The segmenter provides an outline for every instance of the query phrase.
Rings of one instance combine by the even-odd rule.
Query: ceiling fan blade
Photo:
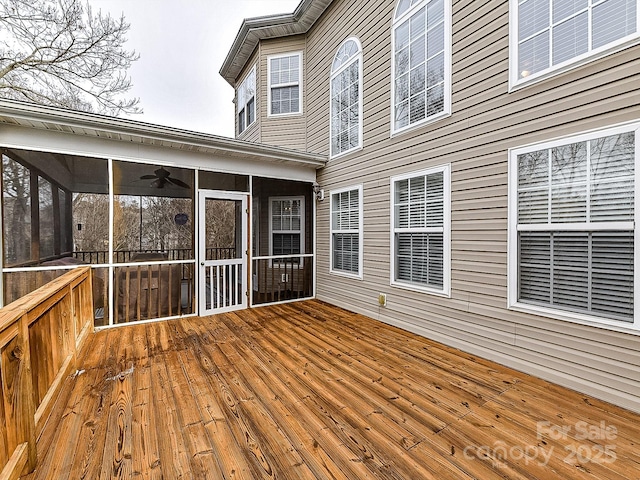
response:
[[[165,179],[178,186],[185,188],[190,188],[190,186],[186,183],[181,180],[168,177]]]
[[[143,175],[139,178],[145,180],[150,179],[154,179],[158,177],[155,175]]]

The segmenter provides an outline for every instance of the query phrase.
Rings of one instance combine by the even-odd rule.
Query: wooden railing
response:
[[[126,323],[145,320],[183,315],[193,313],[194,284],[193,263],[134,263],[116,267],[114,273],[114,324]]]
[[[133,250],[122,250],[114,251],[114,263],[127,263],[135,260],[135,256],[139,254],[166,254],[166,260],[174,261],[175,260],[185,260],[194,259],[193,249],[188,248],[186,249],[178,249],[156,250],[151,249]],[[107,249],[100,251],[75,251],[72,253],[73,257],[85,263],[92,264],[105,264],[109,263],[109,253]],[[231,247],[225,247],[221,248],[206,248],[206,260],[218,260],[222,259],[235,258],[235,248]]]
[[[14,479],[33,470],[36,464],[36,440],[40,434],[63,385],[63,381],[72,371],[77,370],[77,353],[87,336],[92,331],[93,319],[91,272],[89,267],[81,267],[72,270],[44,286],[0,309],[0,372],[2,381],[0,392],[0,480]]]
[[[253,305],[266,304],[313,297],[313,254],[292,256],[273,256],[253,257]]]

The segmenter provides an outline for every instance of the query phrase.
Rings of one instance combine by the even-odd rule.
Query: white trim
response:
[[[573,223],[565,224],[553,223],[518,225],[518,156],[525,153],[552,148],[573,143],[584,142],[598,138],[631,132],[635,132],[635,148],[636,166],[634,174],[634,215],[638,215],[640,204],[639,192],[640,184],[640,169],[637,164],[640,157],[640,124],[636,121],[598,130],[594,129],[578,134],[510,149],[508,153],[508,233],[507,256],[507,308],[516,311],[538,315],[565,321],[627,333],[640,334],[640,258],[640,237],[635,228],[635,222],[613,222]],[[634,313],[633,322],[611,319],[579,312],[573,312],[548,306],[524,303],[518,300],[518,231],[555,231],[579,231],[630,230],[634,232]]]
[[[364,239],[363,224],[364,213],[363,202],[363,184],[356,185],[342,188],[331,191],[329,196],[330,204],[329,229],[330,261],[330,273],[336,275],[363,280],[363,254],[364,248],[363,243]],[[334,231],[333,224],[333,196],[341,193],[353,191],[356,190],[358,193],[358,227],[357,231],[351,230],[344,230]],[[335,269],[334,264],[334,245],[333,241],[334,233],[357,233],[359,238],[358,272],[356,273]]]
[[[272,260],[287,259],[295,257],[298,258],[311,258],[315,255],[313,253],[309,253],[307,254],[303,254],[281,255],[265,255],[253,257],[252,260]]]
[[[272,219],[273,211],[272,206],[274,201],[285,201],[283,200],[291,201],[300,200],[300,227],[299,231],[300,235],[300,254],[283,255],[282,258],[288,258],[305,254],[305,218],[306,214],[305,205],[305,200],[304,196],[275,196],[271,197],[268,197],[269,211],[269,253],[271,258],[279,256],[273,256],[273,233],[296,233],[298,230],[279,230],[273,231],[273,217]],[[253,259],[259,259],[262,257],[256,257]]]
[[[122,327],[152,323],[171,320],[181,320],[186,318],[190,318],[198,317],[198,313],[192,313],[176,316],[163,317],[150,319],[135,321],[113,324],[98,326],[94,327],[94,331],[97,332],[103,330],[118,328]]]
[[[248,244],[247,234],[248,224],[247,204],[249,196],[249,192],[236,192],[200,189],[197,193],[197,201],[199,206],[198,217],[198,249],[196,259],[198,265],[197,268],[200,273],[197,286],[198,294],[197,300],[198,304],[198,315],[203,316],[248,308],[248,280],[247,276],[249,259],[247,254]],[[206,212],[206,199],[238,201],[242,203],[241,220],[241,247],[240,257],[232,260],[222,260],[210,261],[206,260],[206,229],[204,224]],[[241,278],[241,302],[228,306],[223,307],[206,309],[206,283],[203,268],[225,265],[238,264],[239,259],[242,267]]]
[[[520,79],[518,64],[519,56],[519,36],[518,13],[519,4],[518,0],[509,0],[509,92],[516,91],[522,88],[566,72],[605,57],[619,52],[640,43],[640,1],[636,0],[636,32],[602,46],[596,49],[591,49],[584,53],[556,65],[551,65],[545,69]],[[588,39],[589,47],[593,43],[591,13],[589,13],[588,32]],[[552,41],[549,41],[549,64],[552,62]],[[550,23],[552,14],[552,8],[550,8]]]
[[[426,9],[428,4],[431,0],[425,0],[414,5],[402,15],[398,18],[394,18],[391,29],[391,77],[390,100],[390,137],[392,138],[397,135],[438,121],[452,115],[452,107],[451,103],[452,91],[452,11],[451,0],[444,0],[443,5],[444,11],[443,15],[444,25],[444,100],[443,111],[414,123],[410,123],[404,127],[396,128],[395,122],[395,32],[398,26],[408,19],[416,12],[420,9]],[[397,10],[400,0],[398,0],[395,11]],[[427,108],[425,100],[425,109]]]
[[[419,171],[407,173],[395,176],[390,179],[390,286],[436,295],[443,296],[450,298],[451,294],[451,164],[445,164],[439,166]],[[433,174],[439,172],[443,172],[443,289],[436,289],[431,287],[395,280],[396,253],[395,234],[396,234],[395,221],[395,185],[398,181]],[[415,231],[426,231],[428,229],[416,229]],[[403,231],[414,231],[413,229],[403,229]]]
[[[292,299],[273,302],[263,303],[257,304],[252,307],[253,308],[258,308],[270,306],[286,304],[291,303],[302,302],[302,301],[315,299],[315,294],[314,296],[304,297]]]
[[[5,270],[4,265],[5,252],[4,247],[4,237],[5,233],[4,228],[4,180],[3,176],[4,172],[4,154],[0,151],[0,186],[3,188],[0,188],[0,308],[5,307],[4,296],[5,298],[4,289],[4,274]]]
[[[303,90],[303,51],[296,51],[294,52],[272,55],[267,56],[267,117],[274,118],[299,115],[303,115],[303,103],[304,99]],[[292,57],[297,55],[299,58],[299,63],[298,82],[292,82],[275,85],[278,87],[297,86],[299,87],[299,109],[297,112],[293,112],[274,114],[271,110],[271,104],[272,88],[274,88],[271,83],[271,60],[278,58]]]
[[[115,184],[113,163],[114,159],[110,158],[108,160],[108,185],[109,207],[108,246],[108,294],[109,302],[108,309],[109,311],[108,326],[114,326],[115,300],[115,288],[114,284],[115,268],[113,265],[114,251],[114,222],[115,218],[114,214],[115,196]]]
[[[317,248],[317,241],[318,237],[317,230],[317,201],[314,201],[312,195],[312,247],[313,251],[312,253],[313,257],[312,262],[313,273],[312,271],[312,297],[316,299],[317,293],[317,254],[316,256]]]
[[[354,37],[349,37],[339,46],[331,62],[331,71],[329,81],[329,158],[334,159],[359,150],[363,149],[363,125],[364,121],[363,114],[363,52],[361,44],[358,38]],[[340,75],[356,61],[359,62],[358,75],[358,107],[358,144],[354,147],[340,152],[334,155],[333,152],[333,127],[332,123],[333,119],[333,82],[334,78]],[[333,63],[339,51],[346,43],[351,41],[355,42],[358,48],[358,52],[351,57],[348,62],[340,66],[337,70],[333,71]]]

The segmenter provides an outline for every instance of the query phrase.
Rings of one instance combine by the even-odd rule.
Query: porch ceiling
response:
[[[118,328],[100,332],[87,342],[81,373],[66,380],[67,402],[59,402],[39,441],[38,468],[29,480],[52,478],[157,478],[402,479],[627,479],[637,478],[640,465],[637,441],[640,436],[639,415],[338,308],[315,300],[218,315]]]
[[[176,150],[183,152],[192,152],[237,159],[284,164],[315,169],[323,167],[327,161],[327,156],[249,142],[220,136],[163,126],[132,120],[7,100],[0,100],[0,125],[8,125],[94,138]]]

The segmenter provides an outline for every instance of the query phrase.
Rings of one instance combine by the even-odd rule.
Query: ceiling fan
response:
[[[143,175],[139,178],[142,180],[154,180],[151,184],[152,187],[157,188],[162,188],[168,183],[176,185],[183,188],[190,188],[190,186],[181,180],[170,177],[170,172],[163,168],[165,167],[160,167],[154,171],[154,175]]]

